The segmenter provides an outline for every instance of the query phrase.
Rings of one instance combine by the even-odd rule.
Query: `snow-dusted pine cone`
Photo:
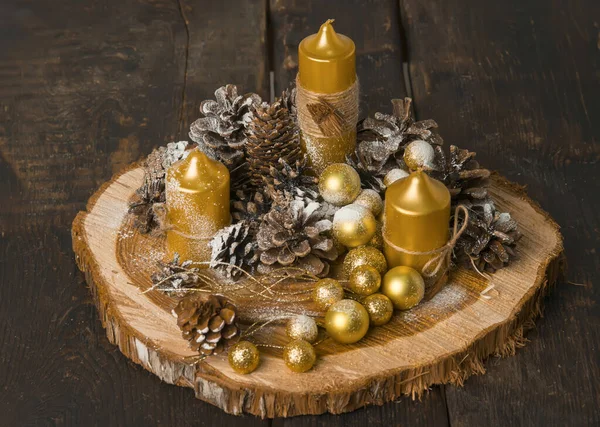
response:
[[[177,319],[177,323],[182,332],[182,337],[189,341],[190,348],[206,356],[220,353],[236,340],[239,334],[239,329],[236,323],[236,308],[222,296],[210,295],[206,300],[196,294],[190,294],[181,299],[173,311]]]
[[[224,228],[217,233],[210,243],[212,249],[211,262],[210,267],[218,271],[222,274],[229,278],[236,279],[244,277],[243,270],[250,274],[254,273],[255,268],[259,259],[258,250],[258,245],[255,239],[255,228],[251,222],[244,220]]]
[[[274,205],[270,212],[265,215],[257,233],[257,237],[260,253],[260,263],[257,270],[264,275],[276,268],[290,266],[302,268],[316,275],[325,276],[329,270],[329,261],[333,261],[338,257],[338,253],[330,234],[332,223],[329,219],[323,219],[323,214],[320,210],[320,204],[316,202],[306,203],[301,200],[293,200],[282,205]]]

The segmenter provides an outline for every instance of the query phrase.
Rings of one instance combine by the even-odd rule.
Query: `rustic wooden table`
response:
[[[600,425],[600,315],[599,261],[600,222],[600,142],[600,2],[593,0],[549,0],[486,2],[474,0],[325,0],[222,0],[218,1],[166,0],[43,1],[3,0],[0,4],[0,426],[42,425],[89,426],[284,425],[543,425]],[[484,165],[527,187],[530,195],[562,225],[569,264],[567,278],[548,296],[545,316],[527,337],[532,341],[513,358],[489,360],[486,375],[470,378],[464,388],[436,387],[420,402],[406,398],[380,407],[370,407],[346,415],[267,420],[231,416],[194,398],[191,390],[167,385],[127,359],[108,342],[71,249],[70,224],[95,189],[123,167],[168,141],[186,139],[189,123],[197,117],[199,103],[224,83],[232,82],[268,98],[270,69],[274,71],[275,93],[281,92],[295,77],[297,43],[329,17],[337,18],[337,29],[356,40],[362,115],[391,111],[390,97],[413,96],[418,117],[438,120],[444,140],[476,151]]]

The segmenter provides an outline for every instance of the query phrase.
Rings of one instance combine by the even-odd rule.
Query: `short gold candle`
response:
[[[299,113],[298,117],[300,127],[302,131],[302,145],[317,176],[329,165],[335,163],[344,163],[346,155],[352,153],[356,144],[356,132],[355,128],[358,115],[358,88],[344,104],[350,109],[341,108],[333,101],[337,96],[350,89],[356,84],[356,59],[354,42],[346,36],[336,33],[332,25],[334,20],[329,19],[321,26],[317,34],[313,34],[302,40],[298,48],[299,68],[297,83],[297,100]],[[325,126],[318,125],[323,131],[315,134],[314,130],[316,125],[307,110],[304,115],[302,105],[307,104],[307,91],[320,95],[330,104],[322,104],[325,109],[332,107],[339,113],[338,118],[351,124],[340,132],[334,133],[329,132]],[[309,101],[314,105],[314,101]]]
[[[430,177],[424,172],[419,170],[410,174],[408,177],[397,180],[386,189],[385,204],[384,252],[390,269],[397,266],[407,266],[421,272],[424,265],[435,255],[413,255],[396,250],[390,243],[398,247],[415,252],[428,252],[439,248],[447,243],[449,236],[449,226],[451,199],[449,191],[443,183]]]
[[[221,163],[207,157],[203,152],[197,150],[190,153],[187,158],[176,163],[167,170],[166,183],[166,194],[167,216],[169,228],[167,232],[167,251],[170,259],[178,252],[182,261],[189,259],[198,262],[209,262],[211,253],[208,243],[218,230],[230,224],[230,178],[228,169]]]

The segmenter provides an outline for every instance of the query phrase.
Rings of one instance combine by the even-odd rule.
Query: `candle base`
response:
[[[336,163],[346,163],[346,156],[350,155],[354,152],[356,145],[356,131],[351,131],[339,137],[313,137],[303,134],[301,136],[301,146],[303,151],[307,156],[309,166],[315,175],[319,176],[327,166]]]
[[[167,231],[166,241],[167,251],[167,256],[169,261],[173,259],[175,254],[179,254],[180,261],[184,261],[191,260],[195,262],[209,262],[211,258],[211,249],[208,245],[212,238],[196,238],[182,234],[176,230],[171,229]],[[199,268],[208,268],[208,264],[204,265],[198,265]]]

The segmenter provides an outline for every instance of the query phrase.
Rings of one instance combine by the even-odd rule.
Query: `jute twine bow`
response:
[[[385,228],[382,233],[384,241],[395,250],[410,255],[422,256],[429,255],[435,255],[423,267],[421,273],[424,278],[431,278],[437,276],[441,269],[450,265],[452,252],[458,240],[467,227],[469,216],[468,210],[463,206],[457,206],[454,216],[453,231],[450,240],[443,246],[433,250],[421,252],[417,251],[412,251],[394,244],[386,237]],[[462,212],[464,219],[462,226],[459,229],[459,213]]]
[[[354,84],[344,91],[328,94],[313,92],[305,88],[301,85],[298,75],[296,81],[296,98],[298,121],[303,133],[309,136],[316,138],[339,137],[355,129],[358,119],[359,84],[357,79]]]

